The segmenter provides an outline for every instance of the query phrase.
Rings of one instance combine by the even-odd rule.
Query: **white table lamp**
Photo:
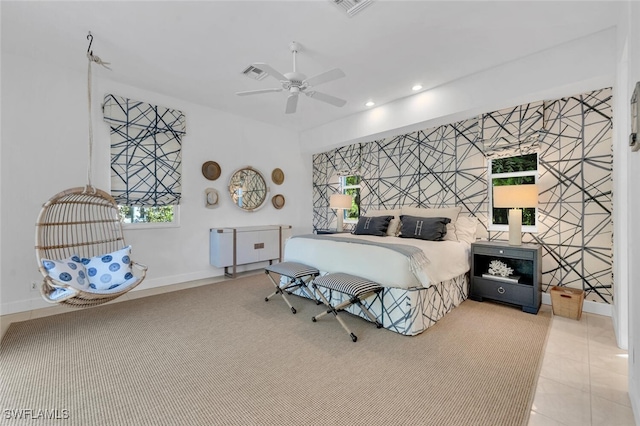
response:
[[[343,218],[344,214],[342,210],[347,209],[351,209],[352,205],[352,196],[347,194],[334,194],[330,196],[330,208],[337,210],[337,232],[343,232]]]
[[[493,186],[493,208],[509,208],[508,225],[509,223],[509,245],[518,246],[522,244],[522,208],[533,208],[537,207],[538,201],[538,189],[536,184],[526,184],[522,185],[515,185]]]

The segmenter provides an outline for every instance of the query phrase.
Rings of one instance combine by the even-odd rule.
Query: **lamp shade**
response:
[[[330,196],[330,208],[335,209],[350,209],[352,206],[352,196],[347,194],[334,194]]]
[[[533,208],[538,206],[538,189],[536,184],[525,184],[523,185],[515,185],[493,186],[493,207],[498,208]]]

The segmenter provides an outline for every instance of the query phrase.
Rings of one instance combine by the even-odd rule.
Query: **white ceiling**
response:
[[[86,65],[87,31],[94,35],[93,52],[110,63],[113,71],[95,69],[98,74],[116,81],[298,131],[306,130],[364,110],[366,100],[373,99],[379,105],[411,95],[412,84],[421,83],[425,90],[616,25],[620,3],[591,1],[500,1],[409,1],[377,0],[351,19],[329,0],[283,1],[230,1],[26,2],[1,1],[2,51],[36,57],[47,67],[49,62],[84,71]],[[253,62],[265,62],[284,74],[292,69],[292,58],[288,46],[293,40],[304,47],[297,57],[297,70],[311,76],[338,66],[347,77],[318,86],[318,90],[347,100],[347,105],[339,108],[305,97],[300,98],[297,114],[284,115],[286,92],[239,97],[234,92],[280,86],[271,76],[259,82],[245,77],[240,71]]]

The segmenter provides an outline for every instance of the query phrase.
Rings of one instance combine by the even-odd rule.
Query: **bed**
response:
[[[366,278],[381,284],[385,288],[378,295],[365,301],[365,305],[385,328],[404,335],[416,335],[424,331],[465,300],[468,295],[468,272],[470,268],[470,244],[475,238],[476,218],[458,218],[459,208],[447,209],[418,209],[410,210],[404,209],[369,212],[361,218],[355,228],[355,234],[311,235],[297,235],[285,241],[284,260],[298,262],[316,267],[322,274],[342,272]],[[446,239],[443,231],[441,240],[408,237],[408,227],[414,228],[413,219],[438,218],[447,216],[454,217],[452,221],[439,223],[442,228],[446,222]],[[374,235],[357,231],[369,217],[392,217],[387,228]],[[326,292],[325,296],[334,304],[341,303],[345,296],[337,292]],[[346,309],[351,313],[369,319],[357,309]],[[304,293],[298,291],[293,293],[305,297]]]

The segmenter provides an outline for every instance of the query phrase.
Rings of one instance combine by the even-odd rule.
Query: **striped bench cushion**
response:
[[[368,292],[379,291],[383,287],[380,285],[367,279],[343,273],[331,273],[314,279],[314,283],[319,286],[344,293],[351,296],[358,296]]]
[[[268,271],[272,272],[289,277],[294,278],[299,278],[310,275],[317,275],[320,273],[317,269],[307,265],[295,262],[283,262],[271,265],[270,265],[265,268]]]

